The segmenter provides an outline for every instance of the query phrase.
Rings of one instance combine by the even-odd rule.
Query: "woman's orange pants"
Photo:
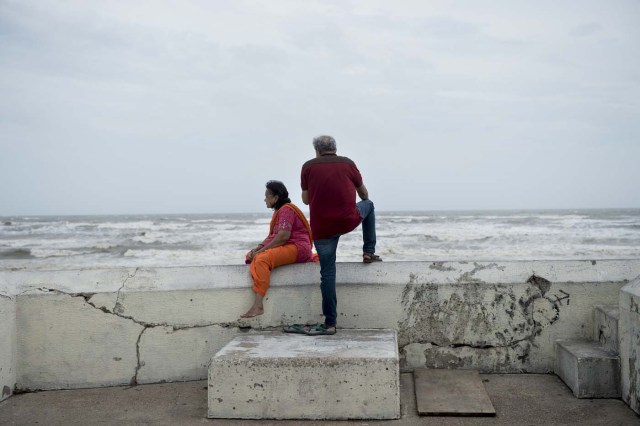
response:
[[[280,266],[288,264],[295,263],[297,256],[297,247],[293,244],[285,244],[285,245],[269,249],[254,256],[250,265],[250,272],[253,279],[253,291],[264,297],[270,285],[270,274],[273,269]]]

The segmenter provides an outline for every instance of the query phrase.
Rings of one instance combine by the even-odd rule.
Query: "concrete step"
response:
[[[596,305],[595,308],[594,335],[594,340],[598,341],[602,346],[616,353],[619,353],[618,325],[620,314],[618,305]]]
[[[555,348],[556,354],[554,371],[569,387],[577,398],[620,398],[620,366],[619,359],[616,353],[604,347],[597,342],[579,341],[567,341],[557,340]]]
[[[208,379],[208,418],[270,419],[396,419],[400,417],[399,365],[396,331],[392,330],[347,330],[339,329],[337,334],[330,336],[311,336],[286,334],[278,332],[241,336],[234,339],[217,353],[211,360]]]

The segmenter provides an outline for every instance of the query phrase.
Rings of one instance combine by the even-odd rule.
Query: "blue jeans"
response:
[[[322,304],[323,315],[325,316],[325,325],[330,326],[335,326],[337,322],[337,303],[336,288],[335,284],[336,280],[336,255],[338,243],[341,233],[326,239],[314,240],[314,244],[319,258],[321,270],[321,282]],[[369,200],[364,200],[357,203],[357,207],[360,212],[363,234],[363,252],[370,253],[375,253],[376,238],[374,204]]]
[[[374,203],[369,200],[364,200],[357,203],[357,207],[360,213],[363,235],[363,253],[375,253],[376,240],[375,217]]]

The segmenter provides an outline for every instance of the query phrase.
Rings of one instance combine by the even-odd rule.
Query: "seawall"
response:
[[[9,397],[13,391],[17,381],[16,374],[16,299],[14,295],[5,288],[0,285],[0,401]]]
[[[272,276],[272,286],[265,301],[265,315],[247,321],[238,318],[254,300],[247,266],[91,269],[64,271],[0,271],[0,340],[9,344],[0,346],[0,388],[24,390],[63,389],[206,379],[209,358],[236,335],[280,328],[283,324],[322,322],[318,264],[295,264],[276,269]],[[391,328],[398,331],[401,367],[405,372],[420,366],[439,368],[474,368],[483,372],[508,373],[547,373],[553,371],[555,339],[592,339],[594,304],[618,304],[620,289],[640,275],[640,260],[600,260],[596,261],[389,262],[377,264],[338,263],[338,324],[340,328]]]

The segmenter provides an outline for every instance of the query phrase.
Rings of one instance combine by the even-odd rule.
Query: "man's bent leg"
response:
[[[375,253],[376,240],[375,217],[375,212],[374,203],[370,200],[364,200],[357,203],[357,207],[360,213],[360,217],[362,218],[363,244],[363,252],[373,254]]]
[[[337,321],[337,300],[335,284],[336,278],[336,255],[338,243],[340,235],[326,239],[318,240],[314,240],[314,244],[319,258],[321,271],[322,310],[325,317],[325,325],[330,326],[335,326]]]

